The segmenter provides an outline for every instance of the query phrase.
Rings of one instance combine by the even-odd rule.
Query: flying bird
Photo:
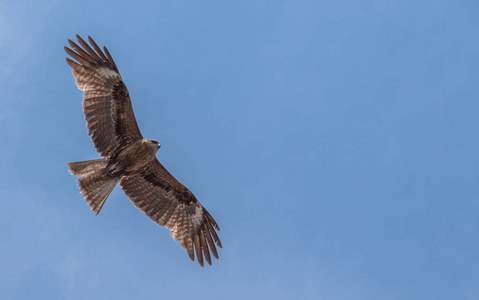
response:
[[[214,219],[195,197],[192,192],[170,174],[155,156],[161,145],[157,140],[143,138],[135,118],[129,93],[115,63],[106,47],[101,50],[91,37],[88,37],[90,45],[77,35],[79,45],[69,39],[68,42],[72,49],[64,47],[65,51],[75,60],[66,57],[66,62],[70,66],[78,88],[83,91],[83,107],[89,135],[102,158],[93,160],[68,163],[70,173],[79,176],[78,185],[80,190],[93,212],[98,214],[115,186],[119,183],[125,193],[135,205],[156,223],[169,229],[171,236],[185,248],[191,260],[195,261],[195,253],[200,266],[204,265],[203,256],[211,266],[210,251],[217,260],[218,257],[216,246],[223,247],[215,230],[220,230]]]

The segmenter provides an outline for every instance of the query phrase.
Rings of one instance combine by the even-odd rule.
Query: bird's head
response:
[[[151,142],[150,143],[154,145],[157,149],[157,150],[161,148],[161,144],[156,140],[152,139],[147,141]]]

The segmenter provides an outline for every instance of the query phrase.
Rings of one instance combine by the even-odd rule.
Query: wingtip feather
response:
[[[200,242],[204,257],[209,265],[211,265],[211,258],[207,243],[205,239],[205,235],[203,230],[201,228],[199,233],[200,235]]]
[[[203,267],[204,267],[203,256],[200,243],[200,237],[197,235],[195,235],[194,240],[194,244],[196,252],[196,256],[199,264]]]

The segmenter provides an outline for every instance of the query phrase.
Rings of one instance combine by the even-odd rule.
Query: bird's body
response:
[[[116,156],[110,158],[110,166],[112,167],[112,171],[117,173],[121,173],[125,175],[135,173],[141,172],[144,168],[152,163],[156,158],[156,153],[159,148],[159,143],[153,140],[142,139],[135,142],[125,148],[120,150]]]
[[[215,245],[222,247],[216,232],[219,228],[214,220],[190,191],[170,174],[156,158],[156,153],[161,145],[156,141],[143,138],[136,122],[128,91],[111,56],[106,48],[102,51],[89,36],[91,47],[77,35],[80,46],[70,40],[69,43],[75,51],[65,47],[66,52],[76,60],[66,59],[67,63],[72,67],[77,86],[84,91],[83,106],[88,129],[97,150],[103,158],[94,160],[68,163],[70,173],[81,177],[78,180],[80,190],[92,210],[98,214],[114,187],[119,183],[125,193],[135,205],[157,223],[170,229],[171,234],[187,251],[193,261],[195,251],[199,263],[203,266],[203,256],[211,264],[210,250],[217,259],[218,255]]]

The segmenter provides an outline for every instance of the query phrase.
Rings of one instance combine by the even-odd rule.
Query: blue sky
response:
[[[479,58],[479,6],[477,1],[107,1],[46,1],[0,1],[0,141],[0,198],[3,204],[0,213],[0,294],[2,299],[203,299],[447,299],[479,299],[479,184],[478,100]],[[91,212],[77,190],[75,178],[67,172],[66,162],[99,158],[88,135],[81,107],[82,93],[76,88],[62,48],[77,33],[109,48],[130,91],[136,116],[144,137],[157,139],[163,145],[157,155],[166,168],[191,190],[219,223],[223,248],[212,266],[201,267],[169,236],[169,231],[154,224],[130,202],[119,187],[115,189],[98,217]]]

